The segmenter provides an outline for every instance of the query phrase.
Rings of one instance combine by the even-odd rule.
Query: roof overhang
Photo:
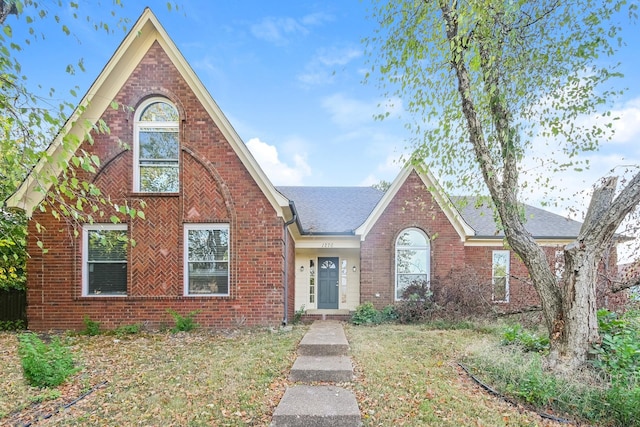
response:
[[[363,224],[355,230],[355,234],[360,236],[361,240],[365,240],[367,235],[378,220],[386,208],[396,195],[401,187],[409,176],[411,172],[415,171],[434,198],[460,237],[460,240],[464,242],[470,237],[475,235],[475,231],[463,218],[435,178],[424,164],[413,164],[410,160],[393,182],[390,187]]]

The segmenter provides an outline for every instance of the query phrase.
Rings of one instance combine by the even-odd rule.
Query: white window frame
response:
[[[170,105],[177,111],[176,105],[168,99],[163,97],[153,97],[146,100],[138,106],[135,112],[134,130],[133,141],[134,139],[133,154],[133,192],[149,192],[145,190],[141,190],[140,161],[140,145],[139,138],[140,130],[146,127],[161,128],[169,130],[174,129],[178,134],[178,157],[180,150],[180,143],[179,120],[168,122],[148,122],[140,120],[141,116],[147,107],[153,103],[160,102]],[[178,170],[179,177],[179,158],[175,161],[175,166]],[[172,194],[179,192],[179,181],[178,188],[175,192],[166,192]]]
[[[396,237],[394,244],[394,261],[395,273],[394,278],[395,282],[394,289],[394,300],[399,301],[403,300],[398,295],[399,276],[404,275],[404,274],[399,273],[398,264],[398,252],[406,250],[416,250],[425,251],[426,257],[426,274],[425,272],[427,286],[430,287],[430,261],[431,255],[430,240],[427,234],[421,229],[413,227],[409,227],[402,230]],[[403,233],[408,231],[415,231],[419,233],[424,237],[426,244],[425,246],[398,246],[398,239]]]
[[[230,228],[228,223],[200,223],[196,224],[184,224],[183,248],[184,256],[183,254],[184,265],[183,274],[184,278],[183,291],[184,296],[195,297],[228,297],[230,294],[230,283],[231,243]],[[189,290],[189,262],[189,241],[188,239],[190,230],[226,230],[228,237],[228,245],[227,249],[228,253],[227,266],[227,293],[190,293]]]
[[[508,250],[494,250],[492,253],[492,262],[491,266],[492,272],[492,301],[500,303],[509,303],[510,294],[509,285],[511,252]],[[495,259],[499,256],[506,256],[505,275],[504,277],[505,281],[505,299],[496,299],[495,292],[495,283],[497,278],[503,278],[503,276],[495,276],[497,263]]]
[[[91,231],[104,230],[123,231],[127,232],[128,228],[126,224],[87,224],[82,226],[82,295],[85,297],[111,297],[109,298],[126,297],[128,294],[128,288],[126,294],[89,294],[89,261],[88,257],[89,253],[89,232]],[[128,253],[127,258],[124,262],[129,267]]]

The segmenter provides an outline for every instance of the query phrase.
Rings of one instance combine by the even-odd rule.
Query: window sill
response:
[[[145,197],[178,197],[180,194],[180,192],[134,192],[136,191],[129,193],[129,196],[132,197],[140,198]]]

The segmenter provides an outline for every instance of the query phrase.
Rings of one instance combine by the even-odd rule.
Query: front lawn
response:
[[[17,336],[12,333],[0,333],[0,425],[20,426],[37,421],[37,425],[90,425],[113,426],[129,425],[198,426],[269,426],[273,412],[286,388],[292,384],[286,379],[296,356],[296,347],[306,330],[306,326],[295,326],[292,331],[272,333],[266,330],[247,330],[224,334],[203,331],[172,333],[139,333],[131,335],[61,336],[74,354],[79,371],[63,384],[52,389],[40,389],[28,386],[23,376],[17,352]],[[470,379],[457,363],[466,360],[473,368],[474,359],[479,355],[501,364],[491,355],[502,353],[499,335],[475,329],[439,330],[426,325],[405,325],[385,324],[377,326],[345,325],[355,369],[355,382],[340,384],[356,392],[364,426],[554,426],[562,424],[543,419],[524,406],[513,406],[489,394]],[[87,392],[86,397],[71,403]]]
[[[288,371],[295,358],[295,348],[307,328],[297,326],[292,332],[246,331],[225,335],[200,331],[189,333],[143,333],[118,338],[112,335],[62,337],[69,345],[82,369],[63,385],[52,389],[40,389],[28,386],[23,377],[17,350],[17,336],[11,333],[0,333],[0,425],[22,425],[51,416],[37,424],[122,426],[135,424],[142,425],[182,426],[193,425],[268,425],[273,411],[285,389]],[[60,408],[88,391],[92,392],[65,410]]]

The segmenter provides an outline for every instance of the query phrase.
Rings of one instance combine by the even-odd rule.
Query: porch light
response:
[[[357,271],[357,267],[355,265],[352,267],[352,271],[355,273]]]
[[[304,267],[302,264],[300,267],[300,272],[304,272]]]

